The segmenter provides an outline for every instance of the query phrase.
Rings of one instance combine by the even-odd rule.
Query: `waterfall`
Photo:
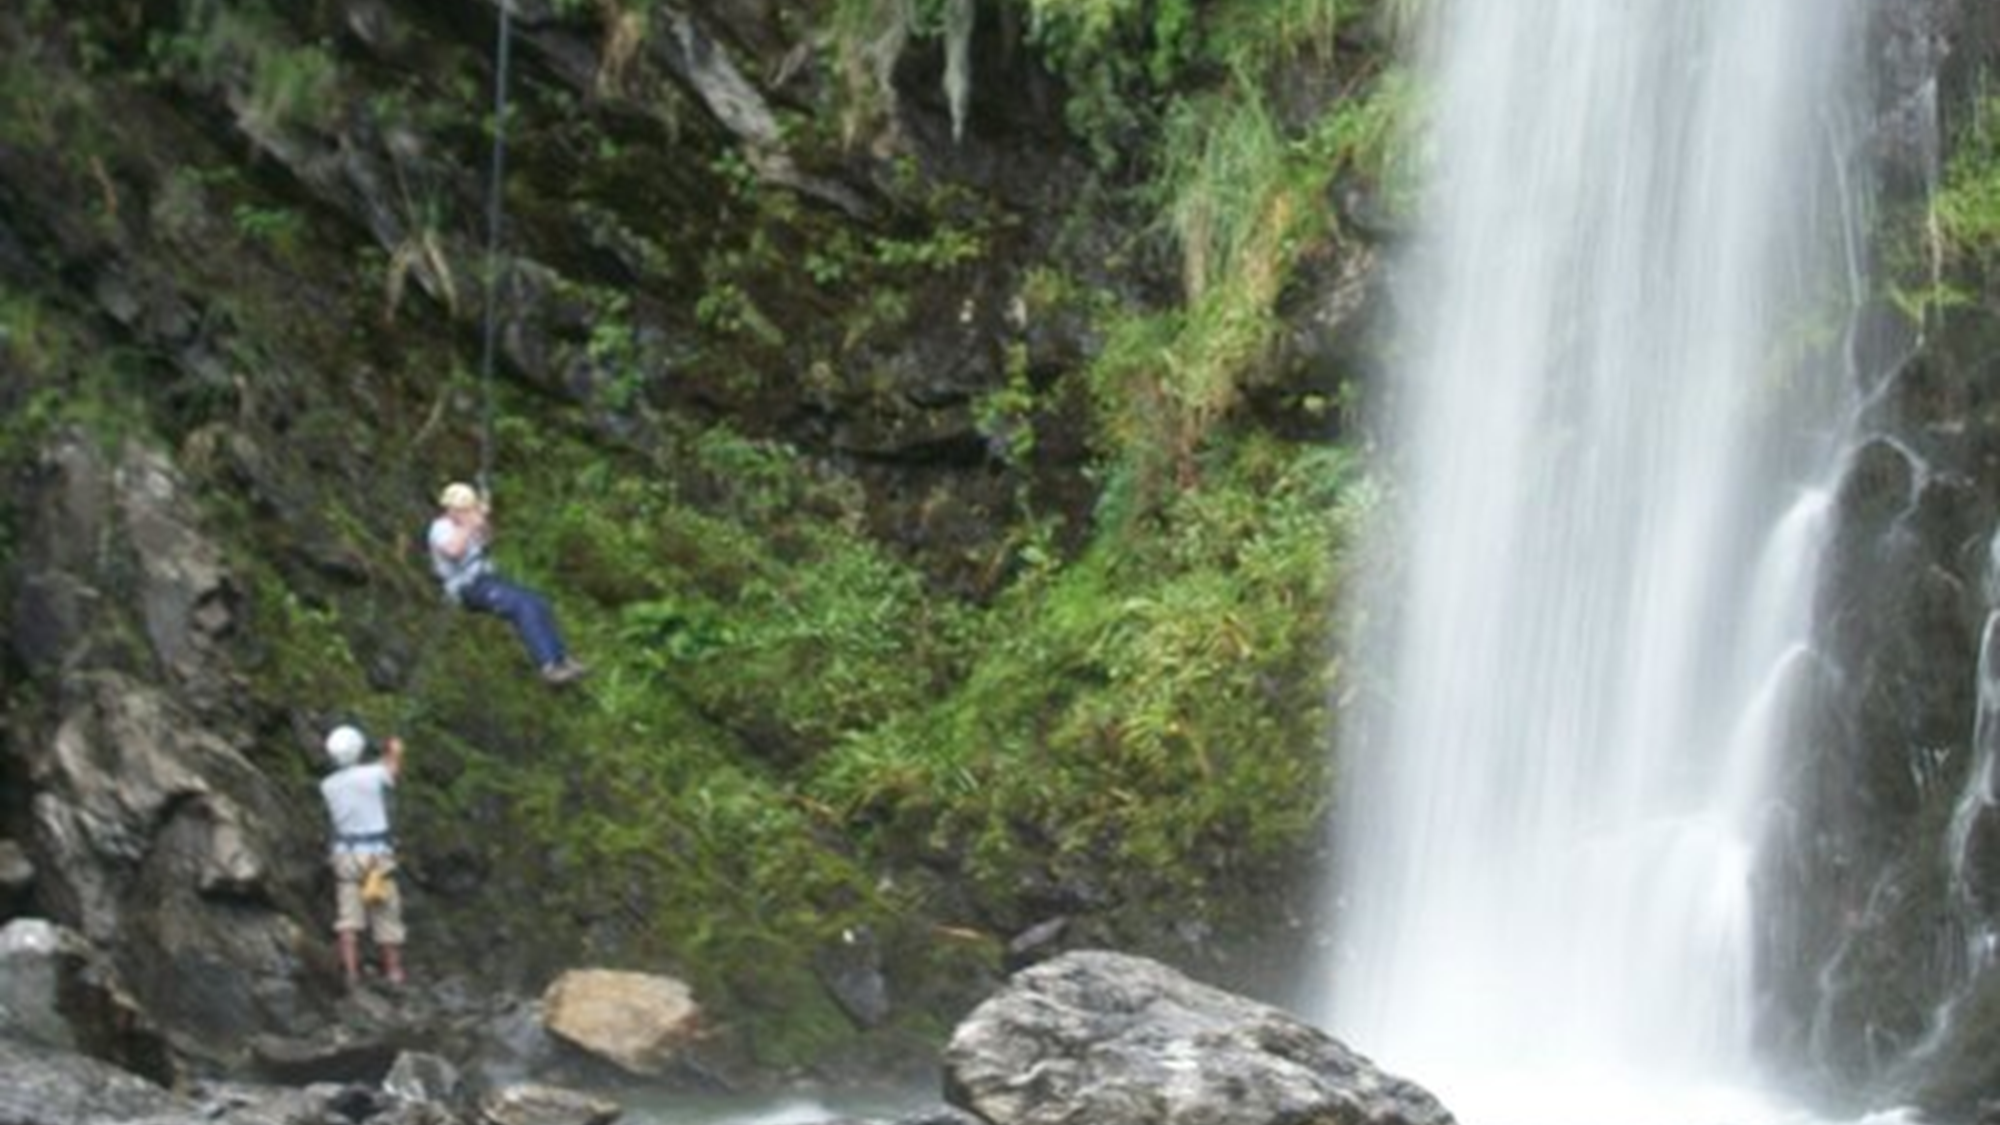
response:
[[[1395,550],[1359,596],[1370,617],[1355,664],[1378,676],[1344,732],[1333,962],[1317,975],[1316,1014],[1360,1049],[1437,1090],[1467,1124],[1758,1120],[1733,1091],[1753,1091],[1756,895],[1751,880],[1774,753],[1784,744],[1793,674],[1810,661],[1808,615],[1832,476],[1855,393],[1843,339],[1860,290],[1855,195],[1860,0],[1439,0],[1421,53],[1437,94],[1426,142],[1434,163],[1417,233],[1397,273],[1403,342],[1382,403]]]

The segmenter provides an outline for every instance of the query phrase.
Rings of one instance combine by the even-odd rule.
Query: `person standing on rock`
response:
[[[500,577],[486,554],[491,532],[488,500],[469,484],[454,481],[442,491],[439,502],[442,511],[431,523],[427,537],[433,568],[449,600],[465,608],[509,620],[545,682],[561,687],[585,675],[585,667],[569,657],[549,604],[542,595]]]
[[[399,987],[405,980],[402,952],[406,937],[399,889],[395,877],[395,852],[390,819],[390,797],[402,767],[404,748],[399,737],[386,738],[380,761],[361,762],[368,740],[358,728],[343,724],[329,733],[324,746],[335,770],[320,785],[332,828],[330,859],[336,883],[336,941],[346,981],[350,989],[361,983],[361,932],[368,930],[379,952],[384,980]]]

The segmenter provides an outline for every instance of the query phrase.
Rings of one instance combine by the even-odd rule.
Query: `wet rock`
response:
[[[1325,255],[1303,262],[1299,277],[1283,300],[1286,331],[1271,362],[1254,374],[1245,387],[1246,398],[1261,418],[1283,431],[1304,438],[1331,434],[1338,419],[1335,408],[1346,386],[1380,367],[1387,346],[1389,272],[1376,253],[1362,251],[1349,254]]]
[[[449,1104],[456,1102],[464,1091],[458,1069],[441,1057],[421,1052],[404,1052],[399,1054],[382,1083],[383,1091],[403,1101]]]
[[[479,1112],[481,1119],[489,1125],[605,1125],[621,1116],[622,1108],[610,1101],[565,1088],[536,1084],[521,1084],[499,1089],[481,1100]]]
[[[891,1008],[886,979],[882,968],[879,944],[870,931],[863,927],[846,931],[839,942],[822,950],[817,958],[817,971],[822,983],[847,1015],[862,1027],[876,1027],[888,1018]]]
[[[698,1035],[701,1012],[686,984],[665,976],[609,970],[585,969],[566,972],[552,984],[543,996],[543,1021],[553,1034],[638,1076],[655,1076],[667,1073],[681,1049]]]
[[[1940,70],[1949,51],[1949,32],[1958,0],[1905,0],[1880,6],[1874,25],[1873,70],[1877,74],[1874,143],[1885,184],[1895,192],[1915,195],[1936,181],[1940,165],[1941,128],[1939,94]]]
[[[525,1080],[528,1076],[545,1074],[559,1065],[557,1053],[567,1047],[552,1036],[543,1021],[539,1006],[531,1001],[519,1001],[494,1012],[479,1023],[477,1042],[469,1054],[461,1059],[474,1082],[485,1087],[497,1087]]]
[[[1198,1121],[1220,1125],[1270,1125],[1306,1121],[1345,1125],[1447,1125],[1454,1119],[1431,1094],[1410,1082],[1387,1074],[1328,1035],[1268,1006],[1198,983],[1157,962],[1119,954],[1083,950],[1018,973],[1001,992],[983,1003],[956,1029],[945,1052],[947,1101],[995,1125],[1049,1125],[1086,1120],[1094,1125],[1149,1125],[1163,1121]]]

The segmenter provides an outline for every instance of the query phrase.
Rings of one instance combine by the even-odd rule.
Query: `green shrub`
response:
[[[1959,132],[1941,184],[1932,202],[1933,229],[1946,259],[1989,268],[2000,258],[2000,97],[1989,96],[1976,103],[1970,121]]]
[[[810,792],[868,830],[880,847],[963,856],[997,903],[1018,892],[1020,871],[1041,864],[1134,885],[1164,882],[1197,889],[1236,862],[1263,859],[1303,838],[1321,810],[1328,694],[1328,612],[1345,534],[1360,514],[1342,503],[1353,475],[1345,454],[1291,448],[1254,437],[1237,446],[1209,486],[1167,505],[1151,533],[1099,544],[1085,559],[1012,590],[987,627],[985,645],[963,683],[936,703],[849,738],[818,767]]]

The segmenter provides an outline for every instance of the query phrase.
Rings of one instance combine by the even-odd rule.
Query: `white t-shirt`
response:
[[[475,537],[467,543],[462,554],[455,558],[445,553],[443,544],[457,533],[457,527],[448,516],[438,516],[430,525],[427,536],[433,569],[450,599],[460,600],[465,589],[490,571],[490,564],[486,556],[484,536]]]
[[[335,835],[334,850],[366,853],[391,851],[388,797],[395,784],[394,775],[381,761],[345,767],[323,779],[321,787]]]

